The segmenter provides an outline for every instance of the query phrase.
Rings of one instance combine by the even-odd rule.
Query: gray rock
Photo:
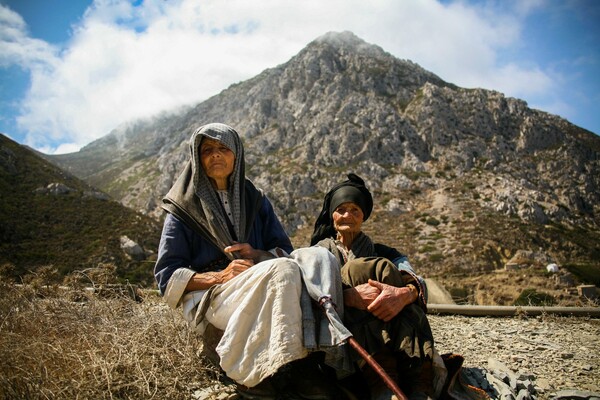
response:
[[[555,400],[600,400],[600,393],[578,390],[562,390],[557,392],[554,396],[550,397],[550,399]]]
[[[564,359],[572,359],[574,356],[574,354],[569,352],[561,352],[560,355],[561,358]]]
[[[528,379],[526,380],[518,380],[516,386],[518,391],[526,390],[529,393],[535,393],[535,387],[532,381]]]
[[[507,398],[511,395],[514,400],[514,395],[513,391],[509,385],[492,374],[486,374],[486,378],[489,383],[493,388],[495,392],[497,392],[499,398]]]
[[[56,195],[65,195],[70,193],[76,191],[76,190],[62,183],[57,182],[48,184],[46,187],[39,188],[35,190],[35,193],[47,194]]]
[[[525,389],[521,389],[518,393],[516,399],[517,400],[531,400],[531,397],[530,392]]]
[[[142,247],[137,243],[130,239],[126,236],[121,236],[120,241],[121,245],[121,249],[129,256],[133,259],[140,261],[146,259],[146,254]]]

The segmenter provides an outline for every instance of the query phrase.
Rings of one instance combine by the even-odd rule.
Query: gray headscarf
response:
[[[192,135],[190,141],[191,158],[184,170],[163,200],[163,209],[173,214],[182,220],[221,250],[235,242],[246,242],[248,238],[253,222],[262,202],[262,194],[250,181],[245,178],[245,165],[243,144],[237,132],[228,125],[217,123],[212,123],[200,127]],[[201,164],[200,153],[200,145],[204,138],[216,140],[228,147],[235,155],[235,159],[233,171],[229,178],[227,191],[232,214],[233,232],[229,229],[227,216],[215,190],[212,185]]]

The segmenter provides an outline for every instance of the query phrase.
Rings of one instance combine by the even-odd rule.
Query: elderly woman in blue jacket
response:
[[[275,397],[278,393],[271,379],[287,365],[308,360],[303,325],[303,311],[300,300],[303,288],[298,258],[316,270],[337,265],[335,259],[325,250],[305,249],[295,258],[291,244],[267,197],[245,177],[244,154],[241,140],[235,129],[223,124],[208,124],[196,130],[190,139],[191,159],[163,201],[163,208],[167,211],[154,272],[161,293],[172,308],[182,307],[184,317],[194,329],[204,335],[210,326],[212,331],[220,332],[215,350],[220,366],[227,376],[237,382],[241,395],[251,398],[255,396]],[[314,399],[327,399],[331,397],[327,388],[314,381],[314,371],[307,373],[297,373],[296,387],[290,388],[301,396]],[[298,382],[302,377],[313,377],[313,385]]]

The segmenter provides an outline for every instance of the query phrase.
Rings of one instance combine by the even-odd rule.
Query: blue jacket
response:
[[[189,268],[198,272],[214,271],[223,269],[228,265],[229,261],[223,252],[203,237],[191,229],[183,222],[169,212],[165,219],[158,251],[158,258],[154,269],[154,273],[161,295],[165,293],[168,282],[175,270],[182,268]],[[265,195],[260,209],[255,219],[247,242],[254,248],[268,251],[278,247],[289,253],[293,252],[293,247],[274,211],[270,202]]]

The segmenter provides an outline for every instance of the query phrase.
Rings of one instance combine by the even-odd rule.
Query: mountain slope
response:
[[[160,218],[160,200],[173,183],[188,158],[187,140],[198,125],[218,121],[232,125],[242,134],[246,148],[248,176],[267,192],[297,246],[306,245],[325,191],[352,171],[364,177],[375,196],[375,215],[364,227],[373,236],[405,251],[425,275],[471,274],[500,268],[524,250],[534,254],[528,263],[540,266],[550,261],[600,270],[600,137],[554,115],[529,108],[525,102],[490,90],[460,88],[409,61],[396,58],[348,32],[327,34],[308,44],[306,48],[284,64],[265,71],[251,79],[232,86],[198,105],[153,119],[125,125],[74,154],[50,157],[58,164],[106,191],[125,205]]]
[[[121,249],[121,236],[127,236],[152,252],[156,250],[160,233],[160,226],[158,222],[146,216],[135,212],[110,199],[104,194],[46,161],[30,150],[0,134],[0,265],[11,266],[13,276],[22,276],[28,272],[35,272],[40,266],[53,266],[63,275],[73,271],[95,267],[100,263],[116,264],[118,276],[136,281],[152,282],[152,264],[147,261],[131,259]]]

